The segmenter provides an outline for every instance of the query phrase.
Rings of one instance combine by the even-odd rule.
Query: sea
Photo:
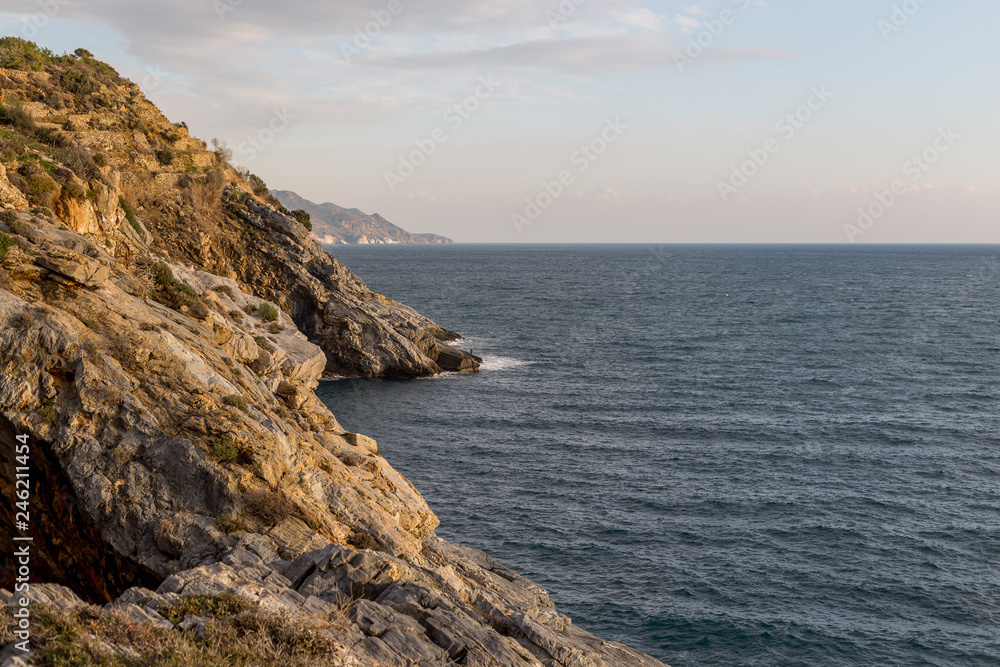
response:
[[[333,253],[374,290],[400,301],[466,337],[457,344],[486,359],[481,373],[410,380],[332,380],[318,391],[346,428],[376,437],[386,458],[416,485],[440,520],[439,536],[484,550],[549,591],[557,607],[585,631],[633,646],[675,667],[721,665],[1000,665],[1000,246],[453,245],[336,247]]]

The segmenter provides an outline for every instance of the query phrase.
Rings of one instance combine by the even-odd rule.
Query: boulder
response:
[[[110,278],[110,272],[107,266],[81,254],[60,246],[49,245],[41,249],[41,253],[35,257],[34,261],[37,265],[87,287],[98,287]]]
[[[437,354],[436,363],[444,370],[454,372],[478,372],[483,359],[472,355],[472,354],[448,345],[439,342],[437,345]]]

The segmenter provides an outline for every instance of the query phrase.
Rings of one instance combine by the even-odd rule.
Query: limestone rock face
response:
[[[0,204],[12,206],[19,209],[26,209],[29,203],[22,193],[9,182],[6,169],[2,163],[0,163]]]
[[[398,302],[379,295],[311,240],[305,228],[259,195],[262,188],[162,117],[134,85],[94,69],[103,103],[98,110],[24,103],[46,137],[57,131],[78,172],[32,149],[62,183],[57,200],[31,193],[31,206],[0,167],[0,230],[11,242],[0,264],[0,495],[15,498],[15,435],[29,438],[33,543],[32,588],[40,604],[66,607],[105,602],[135,623],[167,628],[156,609],[179,596],[232,593],[292,618],[308,619],[342,609],[349,619],[337,628],[337,657],[344,665],[627,666],[660,664],[633,651],[592,637],[554,610],[546,592],[477,551],[448,544],[433,534],[439,522],[414,486],[383,458],[374,440],[345,430],[314,392],[323,375],[414,376],[478,370],[480,360],[447,344],[458,336]],[[51,99],[54,66],[42,72],[4,70],[4,96]],[[44,175],[31,160],[7,165],[20,184]],[[9,506],[0,515],[0,534],[7,540],[18,532]],[[211,620],[192,615],[179,623],[191,633],[204,634]],[[0,589],[13,586],[13,570],[0,567]],[[156,158],[169,144],[177,155],[171,166]],[[136,659],[135,649],[120,646],[120,654]]]
[[[104,608],[106,613],[124,613],[132,622],[152,627],[173,628],[160,613],[183,596],[237,595],[272,613],[317,624],[336,615],[341,622],[321,624],[327,636],[335,640],[344,665],[437,665],[458,664],[476,667],[661,667],[662,663],[620,644],[603,641],[574,626],[571,620],[556,611],[543,590],[512,572],[483,553],[431,539],[426,562],[412,563],[379,553],[330,545],[302,555],[293,562],[274,559],[273,553],[235,545],[218,562],[175,573],[162,582],[155,591],[133,586]],[[74,610],[88,605],[70,590],[60,586],[44,585],[31,588],[33,603]],[[193,616],[182,619],[176,630],[201,636],[210,620]],[[15,606],[13,594],[0,590],[0,603]]]
[[[218,257],[211,258],[288,313],[296,326],[326,353],[325,373],[329,375],[403,377],[435,375],[443,370],[476,372],[480,363],[471,355],[446,344],[460,337],[404,305],[370,291],[364,283],[312,240],[303,225],[247,197],[239,217],[255,241],[231,247],[229,239],[220,238],[212,242]],[[436,363],[442,352],[446,350],[447,367]]]
[[[35,260],[36,264],[53,272],[88,287],[97,287],[104,283],[111,275],[108,268],[80,254],[67,249],[55,246],[42,249]]]

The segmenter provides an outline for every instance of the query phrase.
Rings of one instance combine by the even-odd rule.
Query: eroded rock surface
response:
[[[232,593],[298,619],[344,608],[350,622],[337,631],[344,664],[612,666],[659,665],[654,659],[589,635],[554,610],[546,592],[480,552],[448,544],[433,534],[439,522],[414,486],[386,462],[372,438],[346,431],[313,391],[324,374],[413,375],[477,370],[478,360],[445,344],[456,335],[367,287],[309,239],[303,227],[252,192],[255,186],[143,101],[137,87],[95,70],[108,104],[84,113],[74,106],[79,100],[54,88],[57,71],[5,72],[4,103],[35,86],[64,105],[58,117],[47,101],[22,101],[39,128],[26,147],[64,131],[78,142],[71,156],[87,180],[57,160],[46,170],[0,171],[0,420],[0,495],[12,499],[14,435],[30,437],[35,545],[32,579],[73,588],[32,587],[42,604],[111,604],[137,622],[166,628],[157,606],[180,596]],[[6,504],[0,525],[8,555],[15,520]],[[205,632],[207,620],[193,615],[179,624],[187,632]],[[84,144],[105,154],[100,166],[87,162]],[[13,570],[7,562],[0,586],[11,588]],[[37,160],[56,159],[31,147]]]

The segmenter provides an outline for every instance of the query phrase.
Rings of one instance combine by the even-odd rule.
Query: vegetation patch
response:
[[[175,281],[173,273],[169,265],[162,261],[154,264],[152,268],[154,280],[159,287],[169,287],[173,285]]]
[[[213,444],[211,450],[212,456],[221,463],[236,463],[240,454],[240,449],[235,443],[233,439],[230,435],[226,434],[219,437]]]
[[[171,165],[174,161],[176,157],[174,151],[168,148],[166,148],[156,152],[156,156],[158,160],[162,165],[167,166]]]
[[[135,209],[125,200],[124,196],[119,196],[119,203],[126,216],[126,219],[130,225],[139,235],[142,231],[137,219],[137,215]]]
[[[301,209],[297,209],[289,212],[290,216],[298,221],[310,231],[312,231],[313,227],[311,221],[311,217],[309,213]]]
[[[32,42],[16,37],[2,37],[0,41],[0,68],[20,70],[41,71],[45,65],[51,63],[54,55],[50,49],[40,48]]]
[[[283,493],[264,489],[249,489],[243,493],[243,504],[245,512],[249,515],[259,520],[266,525],[271,526],[277,525],[294,514],[296,507]]]
[[[377,539],[369,533],[356,531],[353,532],[348,540],[349,545],[359,549],[376,550],[379,548],[379,543]]]
[[[277,309],[269,303],[265,303],[261,304],[257,312],[258,316],[265,322],[272,322],[277,320],[279,315]]]
[[[268,339],[262,336],[256,336],[254,339],[257,345],[263,350],[269,353],[273,353],[276,348],[272,345]]]
[[[235,407],[244,412],[248,411],[249,405],[245,398],[239,394],[227,395],[223,400],[224,405]]]
[[[198,667],[219,667],[223,665],[275,667],[329,667],[342,664],[342,659],[336,656],[337,643],[323,631],[345,632],[351,624],[342,609],[308,623],[262,609],[259,604],[231,595],[184,596],[171,604],[158,609],[159,613],[177,626],[186,616],[198,616],[207,619],[204,635],[198,636],[194,629],[184,632],[137,622],[117,611],[90,607],[63,609],[45,605],[32,605],[32,656],[37,664],[49,666],[91,665],[105,667],[135,667],[139,665]],[[0,639],[5,645],[14,642],[12,608],[4,606],[0,611]]]
[[[240,518],[229,514],[223,514],[216,518],[216,523],[223,532],[227,534],[230,534],[242,532],[248,532],[248,527]]]
[[[32,134],[37,130],[37,126],[33,118],[20,100],[14,100],[6,104],[0,104],[0,123],[11,126],[26,133]],[[14,136],[12,132],[6,139],[13,139]]]
[[[10,248],[16,244],[13,238],[4,233],[0,233],[0,261],[4,260]]]
[[[164,262],[157,262],[152,265],[151,270],[154,285],[153,298],[159,302],[179,312],[185,312],[196,319],[203,320],[209,317],[210,311],[196,291],[189,286],[176,280],[171,268]]]

